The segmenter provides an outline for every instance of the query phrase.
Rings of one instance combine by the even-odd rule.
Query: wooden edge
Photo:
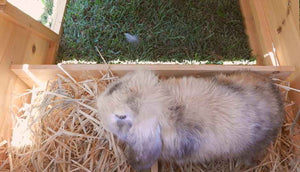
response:
[[[75,78],[81,79],[86,79],[90,76],[96,77],[100,76],[100,71],[106,71],[108,67],[118,76],[122,76],[128,72],[136,70],[151,70],[162,76],[175,76],[175,77],[187,75],[210,75],[214,73],[221,72],[229,72],[245,70],[255,71],[273,77],[281,79],[285,79],[296,69],[291,66],[282,66],[278,67],[270,66],[238,66],[216,65],[154,65],[130,65],[114,64],[109,66],[102,64],[78,64],[76,65],[61,65],[61,68],[67,72]],[[37,85],[42,85],[48,81],[56,78],[58,74],[64,74],[64,72],[60,69],[58,65],[12,65],[11,70],[22,80],[30,87]]]
[[[59,42],[58,42],[53,43],[52,41],[49,45],[48,55],[46,60],[45,63],[46,64],[54,64],[56,59],[59,47]]]
[[[196,70],[201,71],[205,70],[206,71],[222,71],[226,70],[231,71],[243,70],[264,71],[282,71],[293,72],[296,68],[292,66],[266,66],[244,65],[192,65],[170,64],[107,64],[109,65],[103,64],[61,64],[62,67],[67,70],[79,71],[86,70],[104,70],[108,68],[108,67],[112,70],[122,70],[126,71],[143,70],[162,70],[166,71],[170,70],[179,71],[183,70],[186,71],[191,71]],[[59,69],[58,65],[28,65],[28,69],[32,70],[47,69],[54,70]],[[25,64],[13,64],[10,69],[21,69]]]
[[[152,164],[151,171],[152,172],[158,172],[158,162],[154,162],[156,163],[153,165]]]
[[[66,9],[67,1],[69,0],[56,0],[54,6],[53,15],[54,13],[53,17],[53,21],[51,26],[51,30],[52,30],[59,35],[63,34],[62,33],[62,27],[65,11],[66,13]]]
[[[46,63],[47,64],[54,64],[56,59],[59,47],[59,43],[61,36],[63,32],[63,25],[64,15],[66,11],[66,7],[68,0],[57,0],[53,2],[55,2],[54,9],[53,14],[54,12],[53,19],[51,27],[51,30],[55,32],[55,33],[59,35],[59,41],[55,42],[50,44],[48,56]]]
[[[47,40],[54,42],[58,42],[59,40],[59,35],[54,32],[50,29],[45,26],[41,23],[35,20],[28,15],[17,8],[8,2],[3,6],[1,6],[2,10],[0,8],[0,14],[4,14],[5,18],[6,17],[13,22],[19,25],[32,31],[41,37]]]
[[[273,65],[272,60],[271,58],[275,58],[276,57],[271,57],[267,54],[271,52],[274,53],[273,50],[272,44],[273,42],[271,32],[270,34],[271,29],[267,21],[267,18],[264,10],[262,4],[263,2],[260,0],[253,0],[249,1],[249,4],[255,25],[257,33],[257,41],[259,42],[261,50],[262,55],[263,55],[259,61],[263,61],[263,65]],[[266,57],[263,56],[267,55]]]
[[[297,28],[299,36],[300,36],[300,32],[299,28],[300,30],[299,15],[299,0],[292,0],[291,3],[291,7],[293,18]]]
[[[242,13],[243,17],[244,26],[245,28],[245,32],[248,37],[248,42],[251,49],[251,54],[256,57],[256,64],[261,65],[263,65],[263,56],[262,52],[261,47],[258,41],[258,37],[256,28],[253,15],[251,12],[250,5],[248,0],[239,0],[240,9]]]

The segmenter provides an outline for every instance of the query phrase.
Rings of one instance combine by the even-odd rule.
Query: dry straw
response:
[[[95,108],[95,98],[114,78],[111,71],[101,72],[101,77],[81,81],[77,81],[60,66],[67,76],[58,75],[58,79],[53,81],[48,82],[45,88],[34,88],[18,98],[23,100],[25,96],[31,98],[31,104],[24,103],[23,107],[12,110],[16,122],[11,141],[4,141],[0,143],[0,153],[6,153],[7,157],[0,165],[0,170],[21,171],[133,171],[127,163],[123,152],[123,148],[114,137],[111,133],[107,132],[102,126],[101,122],[97,116],[97,111]],[[294,142],[293,138],[300,135],[300,128],[290,110],[286,110],[286,121],[276,141],[270,146],[266,155],[257,166],[251,168],[247,168],[239,162],[232,160],[222,161],[200,164],[187,164],[180,166],[169,163],[160,163],[159,167],[159,171],[245,171],[295,171],[299,170],[300,162],[297,158],[296,151],[299,151],[299,145]],[[289,87],[289,83],[284,81],[275,81],[284,87]],[[291,103],[286,103],[286,109],[291,109],[295,106]],[[283,94],[287,94],[288,90],[282,90]]]

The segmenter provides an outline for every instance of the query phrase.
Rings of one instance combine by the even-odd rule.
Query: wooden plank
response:
[[[253,15],[254,20],[257,33],[257,36],[259,44],[261,48],[261,52],[263,56],[273,52],[272,41],[271,33],[270,32],[270,28],[268,24],[267,20],[265,16],[264,10],[261,4],[263,2],[260,0],[250,0],[249,2],[252,15]],[[259,61],[263,61],[263,64],[266,65],[273,65],[272,60],[268,56],[266,57],[261,57],[264,58],[259,60]]]
[[[56,0],[53,9],[54,9],[53,12],[53,19],[51,27],[51,31],[52,30],[59,35],[63,34],[62,33],[62,26],[64,15],[66,10],[67,0]]]
[[[10,24],[4,20],[3,19],[2,21],[0,17],[0,36],[1,41],[0,52],[0,63],[2,63],[2,61],[4,58],[4,54],[5,50],[9,47],[9,43],[8,42],[10,41],[11,35],[12,35],[14,30],[13,29],[13,25]]]
[[[272,38],[274,47],[276,50],[276,54],[279,61],[280,65],[289,66],[295,66],[296,73],[295,71],[288,79],[291,83],[291,86],[295,88],[300,89],[300,55],[299,51],[300,49],[299,24],[295,23],[295,19],[291,12],[291,8],[289,7],[291,4],[284,0],[264,0],[261,5],[264,10],[266,19],[270,27],[270,31]],[[300,95],[294,92],[290,92],[290,97],[291,95],[292,100],[296,102],[300,109]]]
[[[68,0],[58,0],[54,1],[55,5],[54,4],[53,19],[51,29],[52,30],[59,35],[60,38],[63,32],[63,23],[64,15],[66,11],[66,7]],[[51,64],[55,63],[59,47],[59,41],[58,41],[50,44],[50,48],[48,60],[47,60],[46,64]]]
[[[49,47],[49,41],[44,39],[33,32],[30,31],[26,28],[20,26],[3,16],[5,15],[0,14],[0,82],[1,80],[0,89],[0,131],[0,143],[4,139],[10,139],[12,126],[12,116],[10,106],[13,102],[14,106],[22,102],[14,102],[13,95],[18,94],[29,88],[26,84],[17,77],[10,69],[11,64],[14,63],[20,64],[24,63],[35,64],[42,64],[46,63],[48,55]]]
[[[23,28],[0,16],[0,38],[1,42],[0,47],[0,64],[5,58],[9,59],[10,63],[23,64],[21,63],[38,64],[44,64],[48,60],[49,42],[38,36],[33,33],[27,31],[27,29]]]
[[[290,1],[291,9],[291,14],[293,17],[295,25],[298,27],[298,32],[300,37],[300,32],[299,28],[300,30],[299,19],[299,0],[292,0]]]
[[[219,72],[230,72],[244,70],[249,70],[254,71],[274,77],[278,78],[283,79],[287,77],[294,71],[294,67],[287,67],[281,66],[282,67],[265,66],[236,66],[214,65],[152,65],[128,65],[114,64],[108,66],[117,76],[121,76],[131,71],[136,70],[152,70],[160,75],[165,76],[174,76],[176,77],[186,75],[200,75],[204,76]],[[64,74],[62,70],[56,65],[12,65],[11,70],[22,80],[29,86],[31,87],[35,85],[41,85],[49,80],[55,79],[58,74]],[[61,65],[62,68],[75,78],[79,80],[86,80],[87,78],[100,77],[100,71],[105,71],[107,68],[107,66],[102,64],[89,65],[83,64],[78,65]]]
[[[0,110],[1,108],[0,115],[0,143],[2,139],[10,139],[11,134],[12,122],[10,111],[10,108],[13,102],[13,95],[19,94],[29,87],[25,84],[11,71],[10,70],[9,65],[10,67],[11,62],[9,58],[4,58],[0,64],[0,82],[1,80],[0,89]],[[15,102],[16,105],[20,103],[16,102]],[[9,52],[7,51],[6,50],[5,54]]]
[[[151,170],[151,172],[158,172],[158,162],[156,162],[152,165]]]
[[[15,7],[11,4],[7,2],[5,6],[2,6],[2,8],[0,11],[0,15],[2,15],[6,17],[13,22],[21,26],[22,27],[26,28],[31,31],[45,39],[49,41],[56,42],[60,41],[59,40],[59,35],[54,32],[39,22],[35,20],[26,14]]]
[[[7,1],[8,0],[0,0],[0,5],[5,5]]]
[[[57,55],[59,47],[59,42],[53,43],[53,42],[49,44],[48,56],[47,59],[44,64],[54,64],[56,60]]]
[[[248,39],[249,45],[252,51],[252,55],[256,57],[256,64],[259,65],[263,65],[263,56],[260,43],[257,40],[259,39],[257,34],[256,25],[255,25],[253,13],[251,11],[249,0],[239,0],[241,11],[243,15],[243,19],[245,28],[245,31],[248,37]]]

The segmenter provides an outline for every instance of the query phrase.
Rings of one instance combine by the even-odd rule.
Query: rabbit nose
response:
[[[119,115],[115,114],[116,117],[122,120],[122,119],[126,119],[127,116],[125,115]]]

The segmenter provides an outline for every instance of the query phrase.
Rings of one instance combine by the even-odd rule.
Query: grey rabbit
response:
[[[158,76],[152,71],[136,71],[127,74],[118,80],[110,84],[97,98],[97,104],[99,116],[105,128],[114,134],[126,144],[126,156],[130,165],[137,170],[148,169],[158,160],[180,163],[191,162],[200,163],[219,159],[236,158],[250,163],[263,153],[267,146],[275,139],[283,121],[283,103],[279,89],[272,83],[271,79],[254,72],[246,71],[235,72],[227,74],[220,74],[210,77],[197,78],[193,77],[170,78],[165,80],[159,80]]]

